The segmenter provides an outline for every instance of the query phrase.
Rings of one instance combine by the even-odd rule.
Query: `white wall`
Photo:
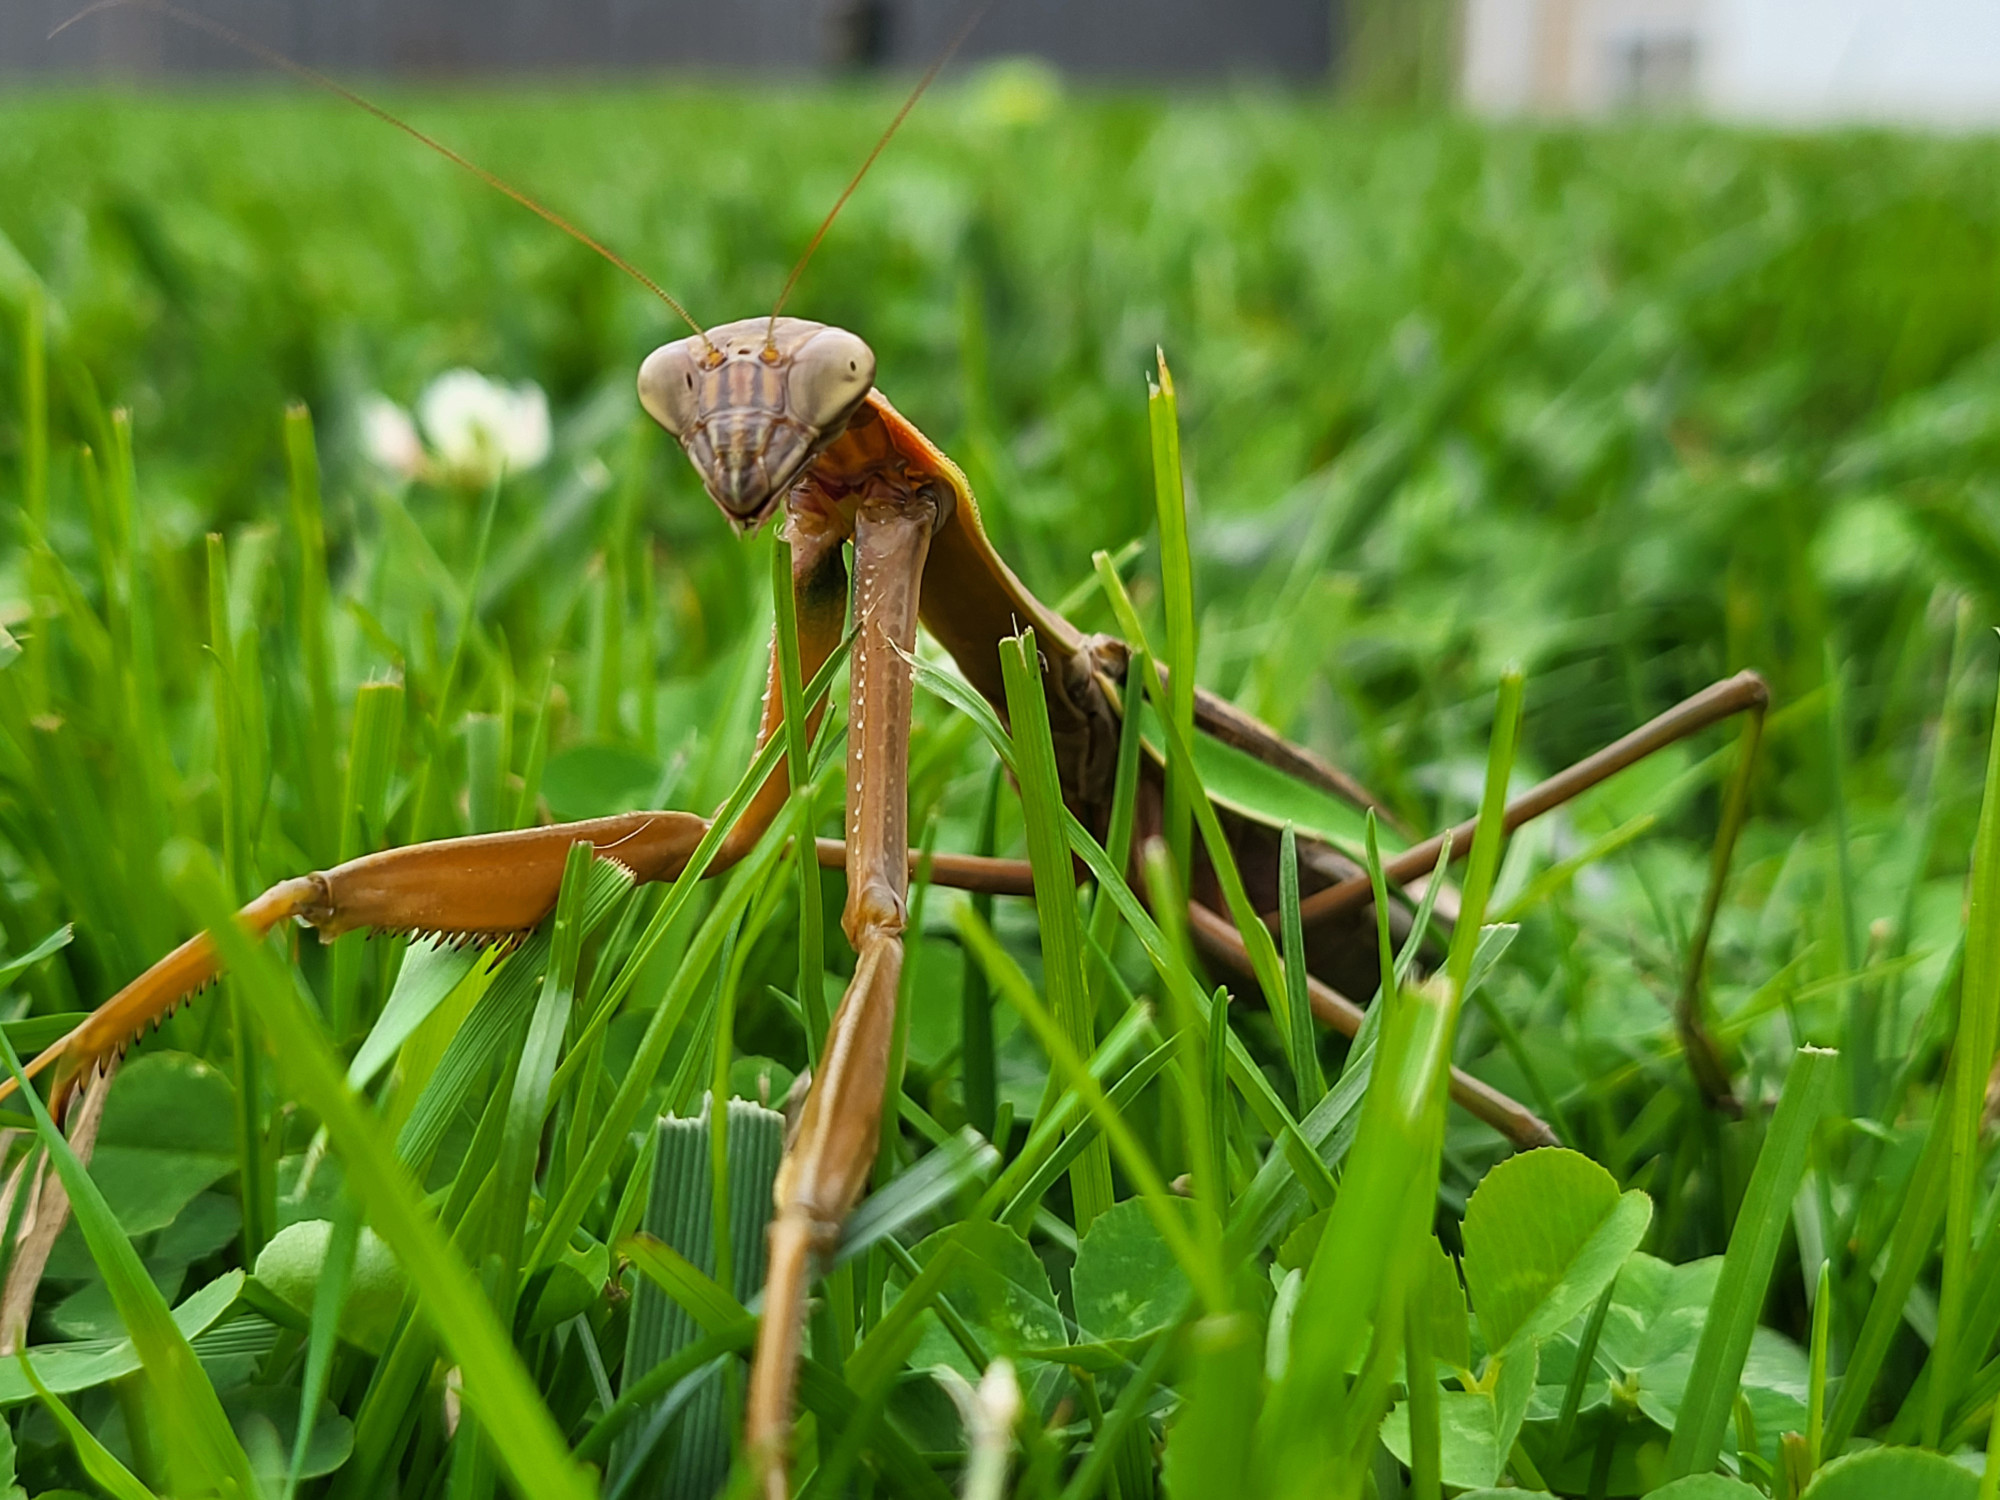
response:
[[[2000,0],[1707,0],[1710,47],[1702,78],[1702,95],[1714,111],[1728,116],[1807,122],[1854,119],[1957,125],[2000,124]]]
[[[1805,123],[1870,120],[1953,126],[2000,126],[2000,0],[1466,0],[1461,92],[1469,106],[1492,113],[1600,114],[1638,106],[1695,109],[1729,118]]]

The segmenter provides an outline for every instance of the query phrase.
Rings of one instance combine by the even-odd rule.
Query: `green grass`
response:
[[[801,1389],[800,1477],[819,1494],[944,1495],[967,1467],[965,1425],[929,1368],[1012,1359],[1023,1400],[1009,1484],[1030,1497],[1205,1493],[1248,1468],[1256,1489],[1425,1497],[1503,1480],[1565,1496],[1634,1494],[1715,1465],[1773,1497],[1871,1442],[1972,1458],[2000,1433],[2000,1237],[1981,1101],[1995,1030],[1995,782],[1988,758],[2000,600],[2000,142],[1862,133],[1795,139],[1662,124],[1576,131],[1370,115],[1262,95],[1045,97],[998,72],[928,99],[837,226],[790,309],[869,338],[884,390],[967,468],[997,543],[1036,592],[1109,632],[1127,606],[1180,685],[1195,677],[1356,773],[1417,834],[1474,813],[1494,748],[1520,787],[1737,668],[1764,671],[1775,700],[1699,991],[1686,979],[1739,740],[1725,729],[1647,764],[1511,841],[1443,978],[1396,987],[1355,1046],[1294,1036],[1288,931],[1256,952],[1268,990],[1199,971],[1118,871],[1175,886],[1180,849],[1134,852],[1126,800],[1101,849],[1053,801],[1033,714],[1000,720],[927,667],[912,758],[912,837],[1093,870],[1089,895],[1028,902],[926,891],[911,948],[899,1113],[851,1256],[824,1285]],[[643,291],[512,205],[348,109],[264,88],[210,96],[12,95],[0,107],[0,1021],[24,1054],[245,894],[383,844],[652,804],[711,810],[745,787],[773,617],[769,542],[738,542],[631,397],[637,361],[679,330]],[[733,1241],[642,1268],[704,1335],[652,1370],[627,1364],[635,1239],[654,1194],[659,1114],[695,1115],[712,1086],[778,1103],[849,970],[838,874],[804,874],[775,838],[729,877],[666,891],[575,879],[561,920],[499,971],[359,937],[266,950],[138,1049],[109,1093],[86,1224],[55,1243],[28,1329],[33,1374],[0,1365],[13,1471],[23,1489],[306,1494],[679,1493],[657,1402],[703,1372],[739,1402],[746,1344]],[[386,101],[589,227],[715,322],[760,311],[895,101],[872,90],[404,94]],[[545,386],[556,422],[552,460],[486,491],[388,483],[359,451],[361,399],[378,390],[405,404],[454,365]],[[1440,1096],[1443,1047],[1458,1065],[1544,1110],[1577,1153],[1519,1160]],[[779,828],[838,831],[842,714],[767,751],[809,781]],[[300,1220],[331,1220],[328,1298],[288,1302],[263,1247]],[[1674,1018],[1687,993],[1708,1017],[1744,1118],[1705,1105]],[[1193,843],[1211,820],[1177,698],[1159,699]],[[1952,1489],[1919,1458],[1825,1481]],[[216,1397],[154,1383],[194,1352]]]

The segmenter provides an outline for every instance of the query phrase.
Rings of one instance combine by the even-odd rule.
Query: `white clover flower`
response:
[[[359,415],[363,447],[370,460],[385,471],[409,479],[417,478],[425,469],[425,456],[416,425],[406,410],[380,393],[371,393],[361,399]]]
[[[963,1480],[962,1500],[1003,1500],[1014,1427],[1022,1408],[1022,1398],[1012,1362],[1001,1356],[990,1363],[976,1388],[949,1366],[938,1366],[931,1372],[957,1405],[967,1435],[969,1452]]]
[[[489,484],[502,473],[515,474],[539,466],[550,455],[551,425],[547,396],[535,382],[525,382],[511,387],[492,381],[472,370],[460,368],[441,374],[426,389],[417,403],[417,418],[429,443],[434,471],[445,480],[476,487]]]

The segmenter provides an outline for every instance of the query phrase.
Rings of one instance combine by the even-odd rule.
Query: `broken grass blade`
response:
[[[636,1270],[686,1312],[709,1334],[732,1335],[752,1321],[752,1313],[718,1283],[673,1246],[651,1234],[641,1233],[619,1243],[615,1248],[618,1255],[630,1261]]]
[[[580,1461],[594,1462],[608,1452],[612,1443],[638,1415],[674,1391],[684,1381],[721,1356],[749,1350],[754,1340],[754,1323],[746,1323],[728,1333],[703,1336],[629,1386],[577,1444],[575,1454]]]

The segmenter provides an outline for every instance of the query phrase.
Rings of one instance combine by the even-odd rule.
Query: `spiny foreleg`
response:
[[[238,921],[259,938],[289,919],[303,921],[328,939],[356,929],[482,944],[508,943],[533,929],[554,908],[568,851],[579,840],[631,869],[640,882],[676,878],[709,829],[711,820],[682,811],[657,811],[438,841],[368,854],[328,870],[280,882],[241,909]],[[89,1068],[123,1052],[149,1026],[155,1026],[216,978],[221,965],[206,934],[193,937],[135,979],[29,1064],[29,1077],[57,1068],[52,1104],[59,1113]],[[820,671],[840,642],[845,620],[847,578],[841,536],[831,529],[792,529],[792,582],[802,667],[809,679]],[[782,761],[759,786],[713,855],[711,873],[731,866],[758,841],[789,794],[789,776]],[[783,728],[775,648],[758,739],[760,748]],[[15,1086],[0,1081],[0,1099]]]
[[[677,876],[709,827],[708,820],[686,812],[638,812],[582,822],[432,842],[373,853],[324,871],[280,882],[241,908],[237,921],[258,938],[291,919],[313,926],[325,940],[358,930],[485,944],[510,942],[531,930],[554,908],[569,847],[580,840],[629,867],[642,882]],[[119,1055],[150,1026],[155,1026],[219,976],[221,964],[209,935],[194,936],[136,978],[27,1065],[28,1077],[58,1068],[51,1106],[60,1115],[76,1085],[94,1067]],[[0,1099],[15,1088],[9,1079],[0,1083]]]
[[[901,971],[909,858],[907,844],[909,739],[918,594],[936,512],[919,498],[906,505],[863,506],[855,527],[856,619],[848,750],[847,859],[849,893],[842,923],[857,953],[857,969],[830,1027],[799,1123],[778,1175],[762,1318],[746,1403],[746,1444],[765,1500],[786,1500],[793,1401],[814,1262],[833,1250],[843,1222],[866,1187],[877,1152]]]

